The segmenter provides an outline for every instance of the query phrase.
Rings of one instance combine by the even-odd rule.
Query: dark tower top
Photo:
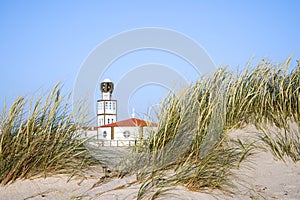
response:
[[[102,93],[102,99],[105,100],[110,100],[111,98],[112,93],[114,89],[114,85],[113,82],[108,79],[104,79],[104,81],[100,84],[100,88]]]

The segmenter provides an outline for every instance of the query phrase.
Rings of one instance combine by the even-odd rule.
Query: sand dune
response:
[[[218,190],[202,192],[196,192],[190,191],[182,186],[171,187],[157,199],[300,199],[300,162],[296,163],[289,161],[286,163],[274,159],[273,155],[267,151],[261,150],[250,158],[249,162],[243,163],[240,169],[235,170],[236,177],[233,180],[237,187],[232,194],[224,194]],[[115,178],[105,179],[102,169],[98,169],[88,174],[87,173],[86,178],[73,178],[68,181],[68,175],[58,175],[45,178],[38,178],[26,180],[18,180],[13,183],[0,187],[0,200],[19,200],[26,199],[30,200],[43,199],[51,200],[62,199],[90,199],[94,200],[115,199],[136,199],[138,191],[140,186],[137,182],[135,176],[131,176],[121,179]],[[232,133],[236,135],[245,137],[244,132],[239,131]]]
[[[244,167],[237,171],[237,181],[238,187],[235,193],[228,196],[226,196],[219,191],[207,191],[207,193],[202,193],[189,191],[181,186],[176,186],[157,199],[247,199],[300,199],[300,163],[296,164],[290,162],[286,164],[281,161],[276,161],[269,152],[262,152],[255,155],[251,164]],[[10,199],[14,200],[29,199],[82,199],[135,199],[138,191],[139,186],[136,182],[135,176],[128,177],[121,179],[115,178],[106,183],[98,183],[104,174],[98,173],[84,179],[72,179],[68,182],[68,176],[64,175],[60,175],[44,178],[38,178],[30,180],[20,180],[8,185],[0,187],[0,199]]]

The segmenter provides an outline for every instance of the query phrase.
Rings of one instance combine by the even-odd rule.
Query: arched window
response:
[[[106,138],[107,136],[107,132],[105,131],[103,131],[103,138]]]

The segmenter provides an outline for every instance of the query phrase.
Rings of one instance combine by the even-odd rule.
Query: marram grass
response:
[[[58,83],[46,97],[42,95],[34,99],[29,99],[24,96],[16,99],[12,104],[9,109],[4,108],[0,121],[1,136],[0,141],[0,183],[4,185],[19,178],[28,178],[37,175],[44,175],[56,173],[67,173],[71,174],[80,173],[82,169],[96,162],[89,154],[82,141],[78,139],[78,130],[82,127],[83,111],[79,107],[76,112],[77,116],[75,121],[74,114],[76,113],[70,111],[69,98],[61,96],[61,87]]]
[[[263,125],[272,126],[285,130],[284,135],[271,135],[266,132],[262,132],[260,137],[274,154],[281,159],[286,156],[298,161],[300,156],[299,147],[299,129],[294,130],[288,135],[289,128],[288,124],[295,121],[299,127],[300,113],[300,64],[290,70],[290,57],[285,63],[277,65],[262,59],[253,69],[248,65],[243,72],[236,74],[226,69],[219,69],[212,77],[202,78],[196,83],[176,95],[172,93],[162,101],[157,130],[146,145],[138,147],[138,153],[133,157],[130,166],[124,167],[127,172],[136,173],[142,185],[138,194],[138,199],[143,199],[147,193],[155,188],[162,188],[176,184],[180,184],[192,190],[201,190],[218,188],[224,190],[233,187],[232,178],[232,169],[238,168],[248,157],[257,146],[253,143],[247,144],[241,141],[231,141],[227,134],[232,129],[242,128],[247,125],[252,124],[259,128]],[[161,190],[152,197],[157,197]]]
[[[300,63],[290,70],[290,58],[285,63],[277,65],[265,60],[260,61],[254,68],[247,66],[243,72],[234,73],[225,69],[220,69],[211,77],[203,78],[177,94],[171,93],[161,104],[161,111],[158,116],[158,124],[157,131],[151,135],[149,140],[134,148],[134,152],[118,167],[121,177],[125,174],[136,174],[141,185],[137,198],[142,199],[152,192],[152,199],[157,198],[174,185],[182,185],[192,190],[220,189],[226,191],[234,186],[232,181],[233,171],[252,154],[252,150],[257,148],[255,144],[231,140],[227,133],[232,129],[242,128],[250,124],[255,125],[261,132],[259,137],[277,158],[284,160],[288,157],[297,162],[300,157],[299,125],[300,117]],[[18,98],[7,111],[3,110],[0,127],[2,131],[0,150],[0,182],[5,184],[18,178],[25,178],[38,174],[46,174],[56,172],[76,172],[94,162],[81,141],[77,139],[78,127],[82,127],[82,120],[75,121],[73,116],[77,113],[69,113],[68,106],[60,95],[60,90],[57,85],[46,99],[42,98],[28,103],[25,97]],[[275,127],[276,131],[270,131],[264,127]],[[290,123],[297,124],[296,128],[290,127]],[[30,109],[26,110],[28,104]]]
[[[267,149],[269,149],[276,158],[281,160],[285,162],[289,159],[290,159],[294,162],[298,162],[300,159],[300,125],[299,123],[297,124],[293,123],[288,125],[288,128],[281,128],[275,127],[261,126],[260,129],[262,133],[259,137],[266,145]]]

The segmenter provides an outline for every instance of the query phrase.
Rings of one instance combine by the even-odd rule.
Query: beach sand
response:
[[[216,190],[203,192],[198,192],[190,191],[182,186],[177,186],[169,188],[169,190],[156,199],[296,199],[300,199],[300,162],[294,163],[290,161],[284,162],[275,159],[271,153],[265,150],[261,150],[250,157],[248,162],[243,163],[240,168],[235,170],[236,177],[233,180],[237,187],[232,194],[224,194],[220,191]],[[84,178],[72,178],[70,181],[67,175],[57,175],[45,178],[38,178],[23,180],[18,180],[13,183],[0,187],[0,200],[19,200],[23,199],[34,200],[41,199],[45,200],[68,199],[95,199],[100,200],[113,199],[136,199],[140,185],[136,181],[136,176],[131,176],[121,179],[117,178],[105,179],[101,168],[90,173]],[[232,132],[234,137],[240,136],[245,137],[251,130],[244,129]]]

